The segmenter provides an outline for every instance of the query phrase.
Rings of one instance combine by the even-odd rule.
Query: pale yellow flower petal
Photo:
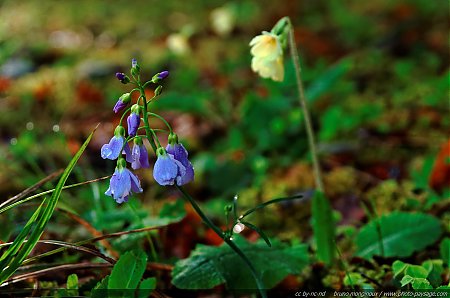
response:
[[[250,43],[252,57],[253,55],[251,66],[252,70],[257,73],[264,78],[270,78],[275,81],[282,81],[284,77],[283,52],[281,44],[278,36],[268,32],[263,32],[263,34],[258,36],[254,37]]]

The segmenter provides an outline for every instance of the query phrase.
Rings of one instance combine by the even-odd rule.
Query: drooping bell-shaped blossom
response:
[[[166,148],[167,153],[172,155],[174,159],[181,163],[185,167],[185,171],[184,175],[177,176],[176,181],[177,185],[182,185],[186,184],[190,182],[194,179],[194,169],[191,163],[188,158],[188,153],[184,146],[178,142],[178,138],[176,134],[171,133],[168,138],[169,142]]]
[[[138,137],[137,136],[134,140],[134,144],[131,150],[131,156],[132,156],[131,160],[131,165],[133,169],[145,168],[149,168],[150,167],[149,163],[149,159],[147,150],[144,144],[143,143],[142,138]]]
[[[122,150],[126,155],[131,157],[131,152],[128,143],[126,142],[125,135],[125,129],[121,126],[120,125],[115,128],[114,136],[113,136],[108,144],[104,144],[101,149],[101,156],[103,159],[107,159],[114,160],[118,158]]]
[[[140,193],[143,191],[140,185],[140,181],[136,175],[126,168],[126,161],[122,158],[118,158],[117,165],[114,173],[110,180],[110,185],[105,194],[114,198],[116,202],[120,204],[128,201],[129,196],[133,193]]]
[[[161,147],[157,149],[157,160],[154,165],[153,174],[154,178],[159,184],[164,186],[167,185],[172,185],[176,182],[177,178],[185,175],[186,171],[185,167],[170,154],[168,154],[164,148]]]
[[[261,35],[254,37],[249,44],[251,48],[252,60],[251,66],[252,70],[264,78],[270,78],[275,81],[283,81],[284,77],[283,50],[279,36],[271,32],[263,31]]]
[[[121,96],[120,96],[113,109],[113,110],[116,114],[121,111],[130,103],[131,99],[131,95],[130,93],[126,93]]]

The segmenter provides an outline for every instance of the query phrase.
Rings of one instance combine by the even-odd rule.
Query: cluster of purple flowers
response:
[[[127,162],[131,164],[132,169],[146,168],[150,168],[148,152],[141,137],[137,134],[141,121],[141,108],[138,104],[134,104],[127,119],[128,136],[133,140],[133,147],[130,149],[128,142],[125,136],[125,128],[119,124],[115,129],[114,135],[108,143],[103,145],[101,149],[101,157],[104,159],[117,160],[117,165],[114,173],[110,181],[110,185],[105,194],[114,198],[117,203],[127,202],[130,194],[143,192],[139,179],[133,172],[127,169]],[[161,185],[183,185],[190,182],[194,179],[194,170],[192,165],[188,158],[188,153],[184,146],[178,142],[178,138],[176,134],[170,133],[168,139],[168,144],[166,148],[160,147],[157,150],[157,159],[154,166],[153,173],[154,179]],[[130,93],[125,93],[118,100],[113,109],[115,113],[122,111],[131,101],[131,97]],[[166,78],[170,72],[164,71],[157,74],[152,78],[152,82],[158,82]],[[125,84],[131,81],[124,73],[116,73],[116,77]],[[133,58],[132,65],[132,73],[134,77],[133,70],[139,68],[137,63]],[[125,158],[120,156],[125,154]]]

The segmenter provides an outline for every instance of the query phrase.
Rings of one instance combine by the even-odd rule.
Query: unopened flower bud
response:
[[[233,208],[232,205],[226,205],[224,209],[225,212],[227,213],[231,212]]]
[[[135,76],[139,75],[140,71],[140,66],[137,62],[137,60],[133,58],[132,61],[131,73],[134,77]]]
[[[117,72],[115,75],[116,77],[121,83],[126,84],[130,82],[130,81],[129,77],[125,74],[120,72]]]
[[[158,73],[153,76],[151,81],[154,83],[158,83],[160,82],[169,76],[169,71],[163,71],[159,73]]]

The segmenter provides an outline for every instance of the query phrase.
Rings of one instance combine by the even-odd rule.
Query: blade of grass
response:
[[[58,176],[64,171],[62,169],[55,172],[44,178],[32,186],[24,190],[18,194],[5,201],[0,204],[0,208],[2,208],[16,201],[21,199],[26,196],[32,192],[33,192],[39,188],[46,183],[52,180]]]
[[[14,202],[7,206],[0,209],[0,214],[12,208],[21,204],[29,201],[38,197],[45,196],[43,195],[49,194],[55,191],[55,189],[51,189],[31,196],[21,200]],[[80,186],[83,185],[88,184],[107,179],[111,177],[111,175],[107,176],[91,180],[78,183],[69,185],[63,187],[63,189],[67,189]],[[1,206],[5,205],[6,204],[2,204]]]
[[[12,278],[2,284],[1,286],[5,286],[14,283],[32,278],[35,278],[39,276],[45,275],[52,272],[68,270],[72,271],[80,269],[94,269],[98,268],[98,269],[111,267],[114,265],[107,263],[79,263],[77,264],[67,264],[44,269],[19,275]]]
[[[14,240],[14,244],[5,252],[0,263],[1,272],[0,275],[0,285],[11,276],[19,267],[35,246],[45,229],[46,225],[50,219],[53,213],[62,191],[62,189],[70,174],[79,159],[89,143],[96,129],[95,128],[69,163],[62,175],[50,199],[45,199],[35,213],[36,214],[36,226],[32,229],[24,229],[20,232],[18,237]],[[28,236],[28,241],[24,241]]]

